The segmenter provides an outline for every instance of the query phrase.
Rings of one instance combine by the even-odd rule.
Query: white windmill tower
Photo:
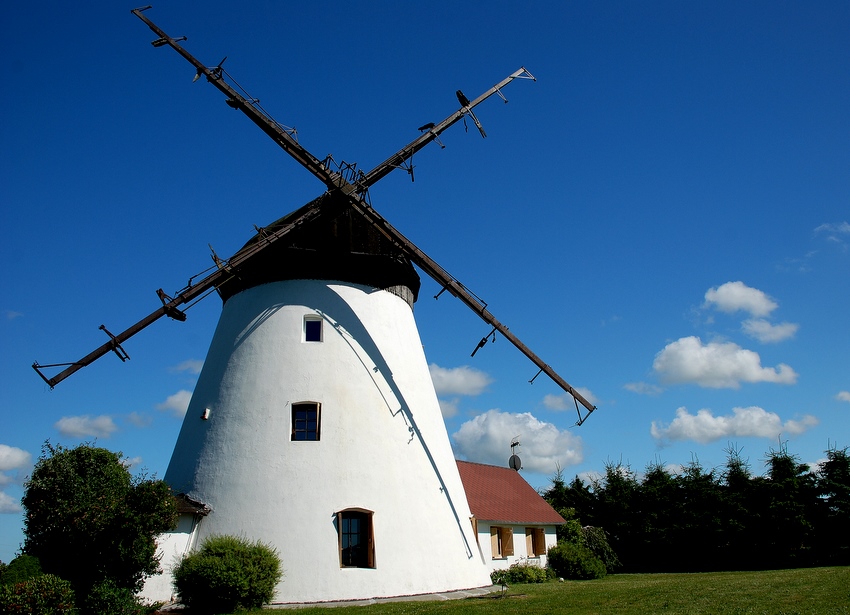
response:
[[[138,10],[132,11],[158,35],[153,46],[171,46],[226,96],[228,105],[240,110],[328,187],[327,193],[264,228],[232,258],[219,261],[217,270],[171,297],[158,290],[163,306],[110,340],[51,379],[36,362],[33,366],[51,387],[111,350],[127,359],[121,343],[162,316],[186,320],[180,308],[215,288],[224,300],[224,308],[164,479],[175,489],[210,512],[186,531],[187,547],[211,534],[239,534],[269,542],[281,552],[287,574],[277,590],[277,601],[306,602],[408,595],[466,589],[490,584],[412,313],[420,283],[412,262],[479,314],[494,329],[478,345],[500,332],[588,411],[578,424],[595,408],[500,323],[475,296],[381,217],[366,201],[368,187],[398,167],[412,172],[411,156],[467,114],[485,135],[471,109],[518,77],[534,79],[523,67],[471,102],[458,90],[460,109],[438,124],[424,125],[422,135],[367,174],[350,165],[337,172],[298,145],[292,132],[269,117],[252,98],[240,94],[228,82],[222,66],[207,68]]]

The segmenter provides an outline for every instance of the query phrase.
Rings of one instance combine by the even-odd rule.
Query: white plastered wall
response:
[[[196,529],[198,543],[211,534],[236,534],[270,543],[280,552],[286,575],[277,587],[276,602],[309,602],[358,599],[449,591],[489,585],[488,569],[476,545],[468,507],[410,306],[395,294],[358,285],[311,280],[294,280],[261,285],[234,296],[226,302],[165,477],[170,486],[213,509]],[[352,507],[374,512],[375,569],[340,567],[335,513]],[[317,442],[291,442],[291,403],[304,401],[321,402],[321,439]],[[319,316],[323,322],[323,342],[304,342],[304,316]]]
[[[545,532],[545,545],[546,551],[557,544],[556,526],[550,525],[524,524],[520,525],[502,522],[494,522],[478,521],[478,538],[481,549],[488,567],[488,571],[503,570],[518,562],[524,562],[545,567],[547,562],[545,553],[537,556],[529,552],[525,533],[527,528],[543,528]],[[510,527],[513,531],[513,554],[508,556],[494,557],[491,545],[491,529],[493,527]]]

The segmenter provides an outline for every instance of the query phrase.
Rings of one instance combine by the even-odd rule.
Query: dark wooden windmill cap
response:
[[[406,299],[411,306],[417,299],[420,286],[420,278],[410,261],[376,226],[351,207],[347,197],[326,193],[317,199],[281,218],[258,232],[240,251],[250,249],[276,230],[297,219],[306,209],[320,207],[321,215],[292,232],[234,271],[233,276],[218,286],[219,293],[224,301],[242,291],[259,285],[277,281],[300,279],[313,279],[356,283],[390,291]]]

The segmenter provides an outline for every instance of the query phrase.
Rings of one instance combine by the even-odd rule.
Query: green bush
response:
[[[257,608],[272,600],[275,587],[283,575],[279,556],[271,546],[258,542],[251,542],[244,538],[224,535],[207,537],[199,551],[183,558],[174,571],[174,585],[181,602],[191,608],[194,613],[231,612],[240,608]]]
[[[556,576],[567,579],[580,580],[603,578],[606,574],[606,568],[604,563],[585,546],[566,542],[560,542],[555,546],[550,548],[547,555],[548,565],[553,571]]]
[[[54,575],[44,574],[20,583],[0,586],[0,614],[12,613],[24,615],[75,615],[74,594],[70,583]]]
[[[93,587],[83,602],[83,615],[146,615],[154,613],[160,605],[145,605],[130,589],[117,586],[113,581],[107,580]]]
[[[601,560],[605,567],[607,573],[612,573],[620,567],[621,563],[618,557],[608,542],[607,535],[603,528],[590,526],[582,527],[583,543],[593,554]]]
[[[493,571],[490,575],[492,584],[536,583],[541,583],[546,581],[550,578],[547,569],[535,564],[527,562],[518,562],[513,564],[507,569]]]
[[[43,572],[38,558],[28,555],[19,555],[12,560],[8,566],[0,574],[0,585],[11,585],[24,582],[32,578],[42,575]]]

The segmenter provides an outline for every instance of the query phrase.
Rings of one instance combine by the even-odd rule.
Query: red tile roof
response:
[[[516,523],[541,524],[561,524],[565,521],[522,477],[518,472],[512,469],[463,461],[456,461],[471,511],[476,518],[480,520]]]

